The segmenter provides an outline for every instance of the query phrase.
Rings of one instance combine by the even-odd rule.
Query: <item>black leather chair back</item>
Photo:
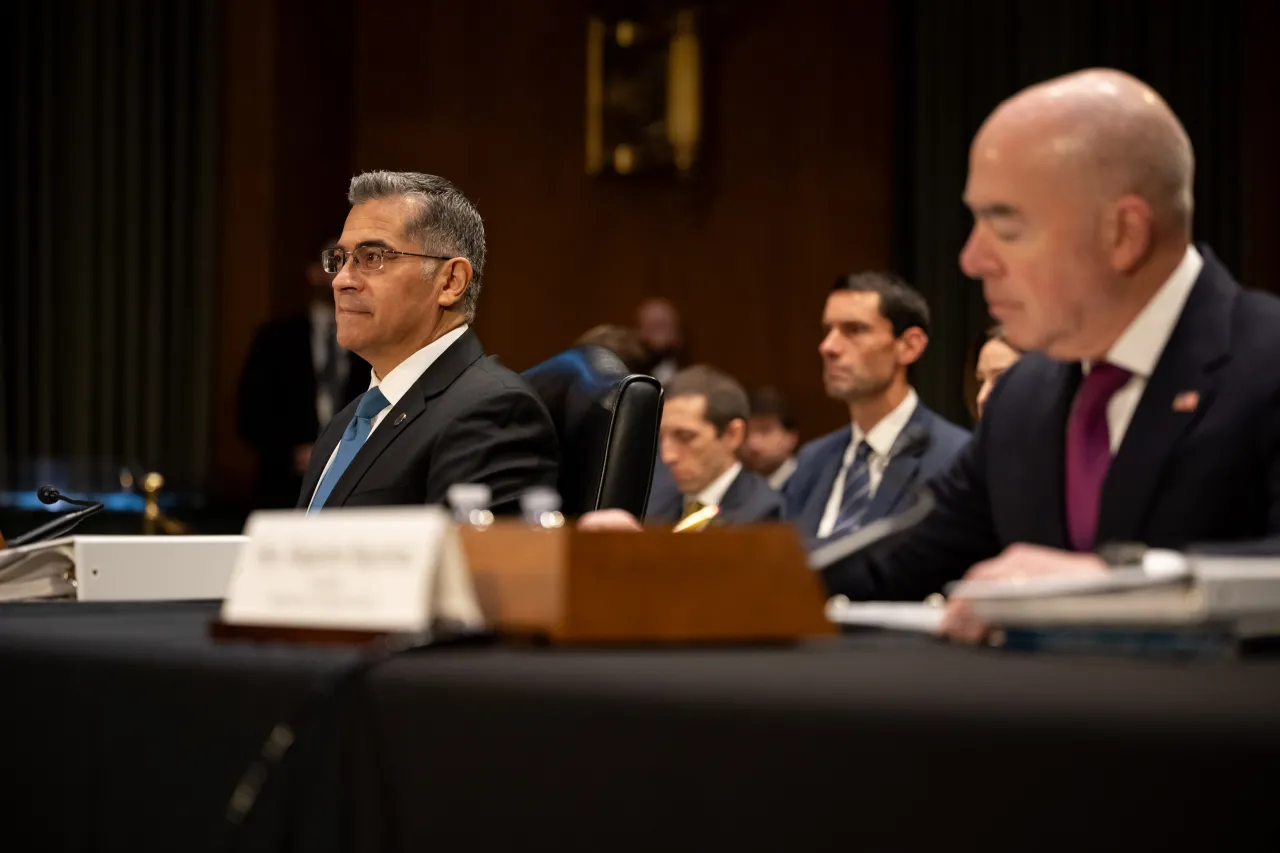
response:
[[[547,406],[555,425],[561,449],[559,487],[565,515],[577,516],[594,509],[622,508],[643,521],[656,457],[663,396],[660,383],[653,377],[631,373],[617,355],[602,346],[582,345],[566,351],[526,371],[523,376]]]

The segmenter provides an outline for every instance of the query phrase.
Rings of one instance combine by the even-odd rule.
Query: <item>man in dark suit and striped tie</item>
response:
[[[827,395],[848,405],[851,424],[807,444],[798,454],[796,469],[783,488],[787,515],[807,539],[818,540],[845,535],[868,523],[903,511],[913,488],[939,473],[969,439],[968,432],[944,420],[921,403],[909,380],[909,370],[927,347],[930,321],[927,303],[921,294],[897,276],[877,271],[840,276],[828,296],[822,319],[826,333],[819,346]]]

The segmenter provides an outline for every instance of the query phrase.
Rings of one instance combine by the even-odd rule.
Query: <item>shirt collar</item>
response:
[[[776,490],[780,490],[785,481],[793,474],[797,467],[797,459],[793,456],[789,456],[768,478],[769,485]]]
[[[896,408],[883,418],[864,435],[860,427],[855,423],[852,427],[852,440],[846,455],[850,459],[860,442],[865,439],[871,449],[877,456],[888,457],[900,434],[912,416],[918,404],[918,396],[914,389],[909,386],[907,395]]]
[[[735,462],[731,467],[695,496],[695,500],[705,507],[714,506],[718,507],[724,496],[736,478],[743,469],[743,465],[739,462]]]
[[[1106,355],[1106,361],[1144,378],[1150,377],[1175,327],[1203,266],[1203,259],[1194,246],[1189,245],[1181,262],[1166,281],[1115,342]],[[1082,365],[1086,375],[1093,364],[1086,360]]]
[[[380,380],[372,370],[369,388],[379,387],[391,406],[395,406],[409,389],[444,352],[468,330],[468,326],[465,324],[448,332],[411,355],[389,372],[387,376]]]

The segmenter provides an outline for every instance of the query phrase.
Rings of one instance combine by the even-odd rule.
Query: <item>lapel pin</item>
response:
[[[1186,413],[1192,412],[1197,408],[1199,401],[1199,393],[1193,390],[1179,393],[1174,399],[1172,406],[1173,412]]]
[[[397,427],[405,421],[407,417],[407,413],[402,412],[392,424]]]

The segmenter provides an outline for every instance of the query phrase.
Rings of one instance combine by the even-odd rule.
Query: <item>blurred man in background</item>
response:
[[[680,314],[669,300],[661,298],[650,298],[641,303],[637,312],[637,333],[649,356],[647,372],[665,385],[680,370],[684,344],[684,338]]]
[[[518,512],[520,495],[531,486],[556,486],[559,452],[553,423],[541,401],[521,378],[486,355],[470,325],[475,316],[485,262],[485,235],[479,212],[455,186],[441,177],[409,172],[368,172],[353,178],[349,191],[350,210],[339,243],[322,254],[325,270],[333,274],[339,343],[364,357],[373,368],[367,392],[336,415],[318,439],[298,500],[298,507],[314,511],[327,507],[446,503],[449,488],[457,483],[489,486],[493,513]]]
[[[798,445],[799,435],[789,406],[777,388],[763,387],[753,392],[750,397],[750,414],[747,424],[747,433],[740,455],[745,467],[767,478],[771,488],[780,491],[796,468],[795,451]]]
[[[667,473],[656,471],[646,521],[678,521],[706,507],[719,507],[718,523],[749,523],[781,518],[782,500],[761,476],[745,469],[736,457],[745,438],[749,404],[745,390],[727,374],[700,364],[679,372],[666,387],[660,432],[660,456]]]
[[[648,367],[648,353],[634,331],[617,325],[603,324],[592,327],[574,343],[578,345],[592,345],[604,347],[619,357],[628,370],[637,373],[643,373]]]
[[[318,254],[305,269],[312,296],[307,312],[267,323],[257,332],[239,382],[237,401],[237,426],[240,437],[256,450],[258,463],[254,497],[254,508],[284,508],[294,506],[319,428],[366,389],[369,379],[369,365],[338,343],[331,274],[324,272]]]
[[[784,487],[788,516],[808,539],[822,539],[844,535],[904,509],[912,489],[943,470],[969,439],[969,433],[938,416],[922,404],[909,381],[909,370],[927,348],[930,323],[928,305],[921,294],[895,275],[876,271],[840,276],[828,296],[823,316],[825,335],[819,346],[827,395],[847,405],[852,424],[807,444],[797,456],[797,468]]]

